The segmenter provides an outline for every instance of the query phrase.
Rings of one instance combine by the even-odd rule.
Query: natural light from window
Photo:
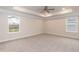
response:
[[[19,17],[15,16],[8,16],[9,29],[9,32],[19,32],[20,19]]]
[[[77,22],[78,24],[77,17],[69,17],[66,21],[66,32],[77,32],[77,27],[78,25]]]

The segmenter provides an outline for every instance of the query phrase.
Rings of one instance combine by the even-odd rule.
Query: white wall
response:
[[[78,32],[76,33],[70,33],[66,32],[65,27],[65,20],[68,18],[64,17],[66,18],[62,17],[58,17],[52,18],[54,17],[46,18],[41,18],[36,16],[24,14],[19,13],[15,12],[16,13],[12,12],[13,13],[9,12],[11,13],[4,12],[0,12],[0,42],[4,41],[11,40],[18,38],[26,37],[38,34],[43,33],[53,34],[63,36],[75,38],[79,39],[79,25],[78,28]],[[8,15],[13,15],[20,16],[21,17],[20,32],[18,33],[9,33],[8,30]],[[78,20],[79,22],[79,19]]]
[[[76,39],[79,39],[79,26],[78,26],[78,32],[70,33],[69,32],[66,32],[65,21],[66,21],[67,17],[59,17],[59,18],[54,18],[52,17],[47,19],[47,21],[45,23],[46,28],[45,29],[47,29],[45,30],[45,33],[48,33],[48,34],[55,34],[55,35],[65,36],[65,37],[76,38]],[[78,23],[79,23],[79,19],[78,19]],[[78,25],[79,25],[79,24]]]
[[[12,40],[18,38],[26,37],[38,34],[42,33],[42,25],[43,23],[40,17],[36,17],[31,15],[25,15],[27,16],[23,15],[20,15],[21,18],[20,31],[19,33],[9,33],[8,30],[8,15],[12,15],[12,14],[4,13],[0,13],[0,42],[3,41]],[[16,16],[18,16],[17,14]],[[13,14],[13,15],[14,15],[15,14]]]

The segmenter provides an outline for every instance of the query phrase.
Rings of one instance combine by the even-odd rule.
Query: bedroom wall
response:
[[[3,12],[5,13],[1,12],[0,13],[0,42],[10,40],[14,40],[14,39],[26,37],[39,34],[43,32],[42,29],[43,28],[42,25],[43,23],[41,18],[39,17],[34,16],[30,15],[25,15],[27,14],[23,15],[25,14],[20,14],[16,13],[18,14],[13,13],[15,14],[11,13],[7,13]],[[13,15],[20,16],[21,20],[20,27],[20,32],[18,33],[9,33],[8,30],[8,15]]]
[[[47,18],[47,20],[45,22],[45,27],[46,25],[45,29],[45,33],[52,34],[60,36],[62,36],[66,37],[79,39],[79,23],[78,26],[78,32],[72,32],[74,33],[70,32],[66,32],[66,28],[65,23],[66,25],[65,21],[67,20],[67,17],[55,17],[57,18],[49,17],[51,18]],[[78,19],[78,24],[79,22],[79,17]],[[76,17],[77,17],[77,16],[76,15]]]

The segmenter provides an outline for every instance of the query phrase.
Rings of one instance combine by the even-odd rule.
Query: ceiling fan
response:
[[[48,6],[45,6],[41,13],[42,13],[43,16],[48,16],[50,14],[50,10],[56,10],[53,8],[54,9],[49,9]]]

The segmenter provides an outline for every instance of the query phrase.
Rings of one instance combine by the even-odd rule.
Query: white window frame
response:
[[[18,17],[19,21],[20,19],[19,27],[19,31],[17,32],[10,32],[9,29],[9,19],[8,22],[8,32],[9,34],[14,33],[19,33],[20,32],[20,28],[21,18],[19,16],[13,15],[7,15],[10,16]]]
[[[66,28],[66,32],[70,32],[74,33],[78,32],[78,17],[74,16],[71,17],[75,17],[75,19],[76,25],[75,23],[76,28],[75,29],[77,30],[73,31],[69,31],[68,26],[69,25],[68,22],[69,18],[67,19],[66,20],[66,25],[65,23]]]

